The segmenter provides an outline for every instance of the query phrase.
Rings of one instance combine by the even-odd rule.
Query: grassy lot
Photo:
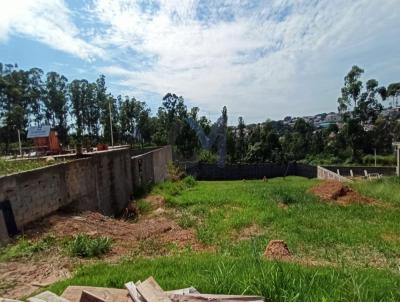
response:
[[[13,173],[26,171],[46,166],[51,165],[56,163],[56,161],[51,162],[47,162],[44,160],[15,160],[11,161],[2,159],[0,159],[0,176],[5,175],[11,174]]]
[[[356,204],[345,206],[323,202],[306,191],[319,181],[296,177],[271,179],[267,182],[260,181],[198,182],[188,179],[180,183],[165,183],[152,190],[166,197],[168,207],[172,208],[171,218],[176,219],[180,226],[193,229],[199,241],[213,248],[213,252],[193,252],[190,248],[180,251],[176,249],[167,256],[147,258],[135,255],[121,263],[115,264],[102,263],[81,268],[72,279],[54,284],[50,289],[60,293],[67,285],[76,284],[122,287],[125,281],[143,279],[152,274],[166,290],[193,285],[201,291],[214,293],[261,294],[271,301],[400,301],[400,182],[394,178],[371,182],[355,184],[354,188],[369,196],[381,199],[384,205],[364,205]],[[295,256],[290,262],[267,261],[262,255],[267,244],[270,239],[284,239]],[[141,208],[146,207],[141,200]]]

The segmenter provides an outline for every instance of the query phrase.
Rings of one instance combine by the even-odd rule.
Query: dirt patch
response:
[[[349,187],[342,183],[337,181],[325,181],[310,189],[309,192],[310,192],[318,196],[322,199],[328,201],[334,201],[340,204],[344,205],[354,203],[368,204],[372,204],[376,205],[380,203],[376,200],[362,195],[354,191]]]
[[[246,227],[238,231],[235,231],[232,236],[234,240],[249,240],[255,237],[262,235],[263,233],[262,229],[257,225],[256,224],[252,224],[252,225]]]
[[[271,240],[268,244],[264,253],[264,256],[269,259],[286,259],[290,258],[292,254],[291,253],[286,243],[282,240]]]
[[[393,242],[400,242],[400,234],[392,233],[386,233],[382,235],[381,234],[382,239],[386,240],[384,241]]]
[[[38,240],[50,235],[60,239],[81,234],[86,234],[90,236],[106,236],[112,239],[113,243],[111,251],[100,260],[103,261],[114,262],[125,256],[136,255],[134,251],[140,251],[140,245],[147,241],[152,241],[159,245],[173,244],[179,248],[189,247],[194,250],[204,250],[209,248],[199,243],[193,230],[181,228],[174,220],[169,217],[168,210],[163,207],[165,202],[161,196],[150,196],[146,198],[152,205],[153,211],[147,215],[140,217],[137,222],[111,218],[96,212],[84,212],[76,214],[61,212],[55,213],[26,226],[24,232],[25,238],[29,240]],[[70,272],[79,264],[97,262],[98,258],[89,260],[77,258],[71,258],[64,256],[63,252],[56,249],[49,254],[41,254],[33,257],[0,264],[0,296],[12,298],[19,298],[30,294],[39,288],[32,283],[51,283],[69,276]]]
[[[15,261],[3,263],[0,263],[0,296],[13,297],[21,297],[31,293],[37,290],[42,286],[46,286],[59,280],[70,277],[70,269],[69,265],[71,261],[66,258],[51,258],[49,257],[44,260],[34,261],[30,259],[24,259],[19,261]]]

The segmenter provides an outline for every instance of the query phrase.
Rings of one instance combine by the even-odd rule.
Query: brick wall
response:
[[[11,221],[5,219],[7,215],[1,206],[11,204],[11,216],[15,223],[18,230],[23,230],[24,225],[57,210],[62,207],[67,206],[77,210],[96,210],[106,215],[114,215],[121,211],[132,198],[134,192],[135,184],[141,184],[145,181],[157,182],[166,179],[166,168],[168,161],[172,160],[171,148],[167,146],[162,148],[148,150],[137,158],[132,156],[132,150],[127,149],[113,150],[97,153],[89,157],[21,173],[0,177],[0,241],[7,240]],[[145,173],[138,173],[138,158],[142,159],[141,167]]]

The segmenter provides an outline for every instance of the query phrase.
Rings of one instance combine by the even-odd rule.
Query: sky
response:
[[[263,0],[153,0],[0,0],[0,63],[16,63],[23,69],[38,67],[46,72],[55,71],[64,74],[70,81],[83,78],[93,81],[101,74],[105,75],[109,91],[115,95],[129,95],[147,103],[154,114],[161,103],[162,97],[169,92],[183,96],[187,105],[200,107],[200,113],[213,120],[219,116],[223,106],[227,105],[230,124],[235,124],[239,116],[243,116],[246,123],[260,122],[270,119],[281,119],[286,116],[303,116],[336,110],[338,97],[346,74],[354,64],[365,69],[364,80],[375,78],[382,85],[400,81],[400,0]]]

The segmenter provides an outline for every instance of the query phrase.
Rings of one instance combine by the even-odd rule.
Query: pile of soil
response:
[[[264,256],[269,259],[286,259],[291,257],[292,255],[286,243],[282,240],[271,240],[268,244],[264,253]]]
[[[354,191],[349,187],[339,181],[335,181],[329,180],[330,181],[325,181],[314,187],[308,191],[318,196],[322,199],[328,201],[334,201],[340,204],[362,203],[363,204],[378,204],[377,200],[362,195]]]

